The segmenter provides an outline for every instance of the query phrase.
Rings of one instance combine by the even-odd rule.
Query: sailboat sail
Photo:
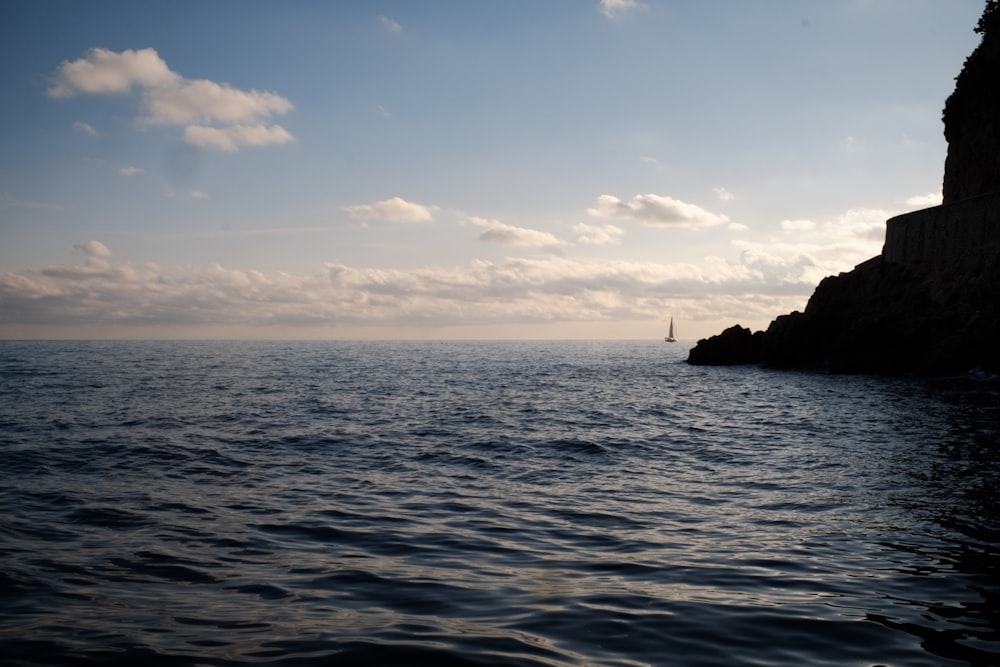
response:
[[[668,332],[667,336],[664,338],[665,342],[676,342],[675,331],[674,326],[673,317],[671,316]]]

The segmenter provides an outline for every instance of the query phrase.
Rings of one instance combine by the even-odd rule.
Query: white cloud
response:
[[[330,264],[313,273],[272,272],[221,267],[163,269],[157,265],[107,261],[107,250],[94,242],[79,247],[89,254],[85,264],[0,273],[0,306],[6,326],[48,324],[82,327],[97,321],[119,326],[151,325],[252,326],[365,325],[380,326],[471,325],[502,321],[535,323],[643,320],[660,321],[666,309],[680,304],[699,316],[767,319],[800,305],[812,286],[788,279],[764,259],[747,255],[745,262],[729,262],[713,256],[699,262],[673,265],[646,262],[580,261],[552,255],[534,258],[509,258],[501,262],[478,261],[462,266],[400,270]]]
[[[86,52],[85,56],[72,62],[64,61],[60,66],[49,90],[51,97],[64,98],[80,93],[125,93],[134,86],[153,87],[173,85],[180,81],[181,77],[170,70],[154,49],[128,50],[116,53],[104,48],[95,48]]]
[[[189,193],[189,198],[196,200],[203,200],[208,199],[208,194],[203,191],[199,190],[191,190]]]
[[[921,208],[925,208],[940,205],[942,202],[942,195],[940,191],[911,197],[905,200],[905,203],[909,206],[913,206]]]
[[[280,125],[267,126],[258,124],[256,125],[236,125],[218,128],[196,125],[185,127],[184,138],[185,142],[191,145],[222,150],[228,152],[236,152],[240,146],[260,146],[272,144],[283,144],[294,140],[293,136]]]
[[[381,116],[385,118],[392,118],[392,113],[382,105],[380,104],[376,106],[376,112]]]
[[[95,128],[89,124],[81,121],[77,121],[73,123],[73,128],[81,131],[91,136],[99,136],[99,132]]]
[[[747,248],[738,262],[715,257],[677,264],[604,260],[584,261],[553,255],[508,258],[498,262],[478,261],[451,267],[430,266],[408,270],[329,264],[312,272],[262,271],[218,266],[170,268],[112,260],[106,247],[95,240],[76,247],[87,256],[84,263],[0,274],[0,311],[5,315],[0,334],[12,327],[50,324],[70,329],[100,322],[115,327],[162,326],[238,327],[250,336],[256,326],[311,327],[375,327],[470,326],[502,322],[549,323],[661,321],[664,312],[686,311],[685,319],[756,321],[760,327],[777,315],[801,307],[814,287],[815,262],[807,257]]]
[[[821,226],[821,230],[826,239],[830,241],[840,238],[848,238],[860,240],[870,244],[878,244],[878,251],[871,254],[878,254],[884,241],[885,229],[885,222],[899,212],[881,209],[863,209],[859,208],[849,210],[844,213],[824,221]]]
[[[645,7],[635,0],[600,0],[599,5],[599,11],[610,19],[614,18],[623,12]]]
[[[729,218],[724,215],[712,213],[698,206],[668,197],[654,194],[637,195],[629,202],[624,202],[611,195],[602,195],[598,197],[596,207],[588,209],[589,214],[596,217],[613,218],[631,218],[651,226],[696,229],[714,226],[729,222]]]
[[[293,140],[293,136],[280,125],[264,125],[265,119],[291,111],[295,107],[287,98],[272,92],[237,89],[228,84],[202,79],[187,79],[172,71],[154,49],[126,50],[120,53],[98,48],[92,49],[77,61],[61,63],[49,91],[51,97],[64,98],[80,93],[99,94],[128,93],[134,88],[141,90],[144,113],[138,119],[139,125],[185,125],[185,140],[190,144],[232,152],[245,145],[283,144]],[[84,132],[90,125],[76,124]]]
[[[144,169],[142,167],[132,166],[126,166],[119,169],[118,170],[119,175],[126,177],[137,175],[144,173]]]
[[[396,196],[389,199],[369,204],[362,204],[343,207],[341,210],[351,219],[363,221],[377,220],[395,222],[424,222],[431,221],[433,217],[430,207],[410,202]]]
[[[814,286],[824,277],[829,274],[816,257],[804,252],[791,253],[783,252],[788,247],[777,244],[770,246],[759,244],[747,244],[747,248],[740,254],[740,264],[754,273],[761,282],[772,285],[784,284],[806,286]]]
[[[218,122],[225,123],[246,123],[269,117],[275,114],[283,114],[295,108],[289,100],[274,93],[253,90],[243,91],[230,86],[206,80],[191,80],[176,86],[151,89],[147,94],[145,101],[147,115],[142,121],[154,125],[182,125],[192,123]]]
[[[814,286],[824,277],[848,271],[861,262],[879,254],[884,241],[885,221],[896,213],[879,209],[853,209],[821,222],[800,219],[782,221],[780,234],[762,241],[734,240],[733,245],[743,250],[742,263],[755,267],[765,281],[772,283],[779,281]]]
[[[600,245],[617,244],[621,242],[621,237],[625,231],[614,225],[609,224],[599,225],[591,225],[584,223],[579,223],[573,227],[573,231],[579,234],[578,243],[585,245]]]
[[[89,257],[106,258],[112,255],[111,251],[104,244],[99,241],[91,240],[82,244],[74,244],[74,249],[79,250]]]
[[[783,231],[810,231],[816,228],[815,222],[805,219],[789,220],[788,219],[781,221],[780,226]]]
[[[566,244],[551,233],[506,224],[499,221],[475,217],[468,220],[478,226],[482,226],[488,228],[479,237],[480,241],[505,245],[523,247],[552,247]]]
[[[740,232],[749,230],[749,226],[745,224],[741,223],[730,222],[727,226],[728,231]]]
[[[402,26],[396,21],[388,17],[384,16],[379,16],[379,21],[384,28],[390,32],[397,33],[402,31]]]
[[[724,201],[731,201],[735,199],[735,196],[724,187],[714,187],[713,190],[717,196],[719,200]]]
[[[641,156],[640,159],[642,162],[653,167],[657,169],[661,167],[659,160],[653,157],[647,156]]]
[[[257,326],[308,327],[412,327],[478,326],[501,322],[538,323],[661,321],[665,312],[679,313],[685,322],[739,322],[759,328],[778,315],[801,308],[821,278],[847,270],[880,252],[886,220],[893,212],[874,209],[856,209],[822,220],[777,230],[771,238],[756,241],[734,240],[735,260],[715,256],[679,263],[575,259],[553,254],[476,262],[450,267],[429,266],[404,270],[331,263],[311,272],[264,271],[217,266],[165,268],[114,260],[106,246],[95,240],[74,247],[86,257],[81,263],[0,273],[0,312],[5,313],[0,335],[21,326],[52,325],[73,328],[103,321],[114,327],[175,325],[181,327],[233,327],[250,332]],[[430,209],[396,198],[360,207],[365,216],[400,219]],[[481,218],[470,221],[509,239],[529,239],[532,231]],[[618,237],[610,225],[584,225],[573,229],[579,235]],[[197,337],[204,329],[184,329]]]

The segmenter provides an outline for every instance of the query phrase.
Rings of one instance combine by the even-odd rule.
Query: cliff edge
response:
[[[956,88],[946,101],[942,116],[945,137],[948,144],[942,191],[943,203],[946,204],[1000,189],[1000,112],[1000,87],[998,81],[1000,62],[1000,2],[989,0],[975,30],[982,36],[981,42],[966,60],[956,80]]]
[[[978,368],[1000,374],[1000,85],[1000,1],[989,0],[976,30],[983,35],[980,43],[966,61],[943,113],[948,152],[945,164],[942,205],[888,219],[883,253],[840,275],[827,277],[817,286],[804,311],[777,317],[764,332],[753,333],[739,325],[698,343],[689,353],[690,364],[760,363],[777,368],[821,368],[836,372],[869,372],[947,374]]]

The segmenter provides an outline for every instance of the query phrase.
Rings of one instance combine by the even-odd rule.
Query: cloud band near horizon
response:
[[[776,305],[798,307],[814,286],[816,258],[745,252],[737,263],[710,256],[697,263],[678,265],[616,261],[585,261],[556,256],[509,258],[501,262],[477,261],[456,268],[426,267],[410,270],[373,268],[331,263],[312,273],[234,269],[215,264],[199,269],[169,269],[154,265],[112,260],[111,250],[97,240],[75,246],[86,256],[84,263],[0,274],[0,309],[3,325],[57,325],[69,328],[97,323],[109,326],[163,325],[206,327],[221,325],[326,326],[437,326],[485,324],[494,321],[540,323],[660,319],[667,308],[685,311],[689,321],[699,313],[716,317],[739,304],[737,317],[773,318]]]

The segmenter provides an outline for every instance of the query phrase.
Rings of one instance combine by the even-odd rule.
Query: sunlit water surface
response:
[[[5,664],[240,665],[936,665],[1000,664],[999,383],[975,377],[931,381],[773,372],[753,367],[711,368],[683,364],[689,345],[646,342],[92,342],[0,343],[0,658]]]

